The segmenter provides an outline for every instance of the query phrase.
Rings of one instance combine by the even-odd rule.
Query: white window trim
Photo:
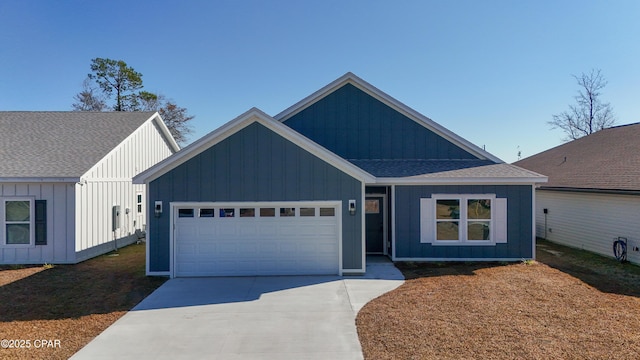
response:
[[[431,207],[427,213],[429,214],[427,218],[422,217],[421,222],[428,221],[427,226],[420,231],[422,232],[429,231],[427,239],[421,235],[421,243],[430,243],[435,246],[484,246],[496,244],[496,194],[433,194],[431,198],[431,203],[427,206]],[[467,240],[467,228],[469,221],[467,217],[467,205],[469,199],[487,199],[491,200],[491,204],[490,235],[490,240]],[[460,204],[459,233],[459,240],[437,240],[437,223],[436,212],[437,200],[458,200]]]
[[[22,248],[35,247],[35,197],[23,197],[17,196],[15,197],[0,197],[0,224],[2,228],[0,236],[0,245],[5,248]],[[6,201],[29,201],[30,211],[29,230],[30,240],[29,244],[7,244],[6,231],[6,225],[13,222],[7,222],[6,217]]]
[[[136,194],[135,203],[136,201],[136,214],[140,215],[143,214],[144,214],[144,199],[143,192],[141,191],[137,191]]]

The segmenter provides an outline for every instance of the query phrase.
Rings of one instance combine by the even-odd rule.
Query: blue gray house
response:
[[[148,275],[191,276],[321,274],[365,273],[367,254],[383,254],[395,261],[480,261],[530,259],[535,257],[534,185],[547,177],[504,162],[401,103],[350,72],[272,118],[255,107],[135,177],[134,182],[146,184],[149,204],[147,271]]]

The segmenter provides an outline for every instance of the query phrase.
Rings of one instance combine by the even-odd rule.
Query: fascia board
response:
[[[81,177],[85,177],[88,173],[89,174],[95,169],[104,161],[122,146],[122,144],[130,139],[144,126],[151,122],[155,121],[164,136],[166,137],[174,151],[175,152],[180,150],[179,146],[173,137],[164,123],[158,112],[156,112],[146,120],[137,128],[133,131],[124,139],[117,145],[112,149],[103,157],[84,173]]]
[[[361,169],[309,140],[300,134],[280,123],[262,111],[257,108],[253,108],[232,120],[168,158],[136,176],[132,181],[136,184],[147,183],[154,180],[211,147],[239,131],[253,122],[258,122],[263,125],[326,162],[363,182],[371,182],[376,181],[374,177]]]
[[[351,84],[428,129],[477,156],[484,159],[488,159],[497,163],[505,163],[501,159],[491,154],[449,130],[394,98],[352,73],[349,72],[329,84],[276,115],[274,118],[280,122],[284,122],[291,117],[309,106],[319,101],[327,95],[347,83]]]
[[[361,181],[366,182],[375,182],[375,177],[367,172],[349,162],[319,145],[288,127],[274,120],[268,120],[265,118],[259,118],[259,122],[271,130],[291,141],[298,146],[331,165]]]
[[[546,177],[507,177],[501,178],[497,177],[493,178],[476,178],[472,177],[466,178],[431,178],[427,179],[399,178],[386,178],[382,177],[377,179],[376,184],[385,185],[458,185],[463,184],[467,185],[472,184],[479,184],[514,185],[531,184],[548,182]]]
[[[210,147],[225,139],[246,126],[251,118],[253,112],[259,109],[253,108],[242,114],[185,147],[178,152],[137,175],[133,179],[133,184],[143,184],[154,180],[194,157]]]
[[[170,147],[172,148],[174,153],[178,152],[180,149],[180,147],[173,136],[170,132],[164,121],[158,112],[156,112],[151,118],[152,120],[153,118],[160,129],[162,133],[169,143]]]
[[[0,177],[0,183],[77,183],[81,181],[81,177]]]

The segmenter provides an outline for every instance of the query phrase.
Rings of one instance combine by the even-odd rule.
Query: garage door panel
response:
[[[215,236],[217,232],[217,226],[214,225],[216,224],[210,223],[212,224],[208,224],[208,226],[194,226],[197,230],[197,236],[207,238]]]
[[[236,208],[233,212],[235,217],[220,217],[219,207],[214,204],[206,204],[207,209],[214,208],[214,217],[199,217],[200,212],[197,205],[192,205],[194,217],[176,217],[174,234],[175,250],[175,276],[220,276],[337,274],[339,269],[339,222],[337,216],[320,216],[319,206],[309,202],[301,203],[281,204],[259,203],[254,217],[238,217],[247,204],[240,204],[235,207],[227,203],[223,205],[226,209]],[[292,211],[280,212],[279,208],[295,208],[295,216],[284,216]],[[276,209],[262,215],[261,208]],[[306,208],[303,214],[316,216],[301,216],[300,208]],[[182,214],[189,214],[193,212],[183,210]],[[315,211],[308,210],[315,207]]]
[[[197,246],[194,244],[181,244],[176,247],[177,251],[178,254],[183,255],[193,255],[197,254]]]
[[[278,234],[278,229],[276,221],[275,223],[275,219],[274,217],[272,222],[271,219],[267,221],[261,219],[260,222],[261,222],[260,227],[260,235],[264,237],[273,236]]]

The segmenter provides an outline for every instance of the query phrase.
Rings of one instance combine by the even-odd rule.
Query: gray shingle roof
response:
[[[352,163],[373,175],[377,177],[387,177],[421,179],[454,178],[537,178],[542,176],[539,174],[513,165],[501,163],[497,164],[489,160],[348,160]]]
[[[0,112],[0,178],[80,177],[154,114],[153,112]]]
[[[640,123],[608,128],[548,150],[519,161],[513,164],[547,175],[550,181],[543,187],[584,189],[636,191],[640,190]]]

